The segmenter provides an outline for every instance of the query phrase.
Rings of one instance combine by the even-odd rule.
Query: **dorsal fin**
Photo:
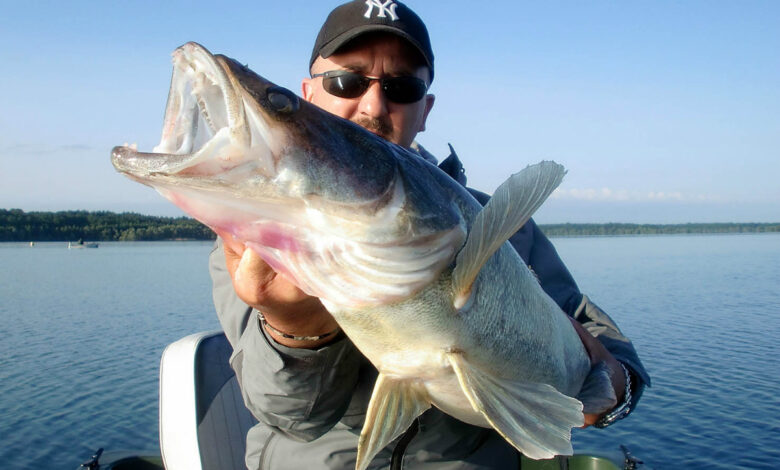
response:
[[[563,166],[551,161],[543,161],[537,164],[530,165],[523,170],[513,175],[498,187],[489,202],[476,217],[469,233],[466,243],[458,255],[453,275],[453,288],[456,309],[462,307],[469,298],[472,285],[481,268],[497,249],[526,223],[541,205],[560,183],[566,172]]]

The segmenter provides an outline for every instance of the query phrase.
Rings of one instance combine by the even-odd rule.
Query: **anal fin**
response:
[[[380,373],[377,379],[368,408],[364,425],[359,439],[356,466],[356,470],[364,470],[376,454],[407,429],[417,417],[430,407],[430,400],[423,385],[404,379],[395,379]]]
[[[584,425],[583,406],[579,401],[561,393],[549,384],[512,382],[499,379],[471,366],[461,354],[453,353],[448,356],[462,389],[474,409],[485,417],[494,429],[523,454],[532,459],[542,459],[551,458],[557,455],[571,455],[573,451],[571,443],[571,428]]]

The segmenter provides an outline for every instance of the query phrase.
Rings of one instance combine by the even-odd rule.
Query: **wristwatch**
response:
[[[620,363],[625,375],[625,389],[622,403],[615,408],[609,413],[598,420],[594,425],[597,428],[605,428],[626,417],[630,413],[631,409],[632,396],[631,393],[631,377],[627,368],[621,363]]]

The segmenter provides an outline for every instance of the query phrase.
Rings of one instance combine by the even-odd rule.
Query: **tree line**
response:
[[[577,224],[568,223],[564,224],[539,224],[540,229],[549,237],[564,236],[604,236],[682,234],[747,233],[772,232],[780,232],[780,223],[696,223],[674,224],[646,224],[612,223],[597,224],[581,223]]]
[[[194,219],[187,217],[170,217],[152,216],[133,213],[117,213],[106,211],[70,211],[48,212],[26,212],[19,209],[0,209],[0,241],[15,241],[20,242],[37,241],[76,241],[80,239],[86,241],[146,241],[169,240],[212,240],[217,237],[209,228]]]
[[[133,213],[117,213],[106,211],[25,212],[19,209],[0,209],[0,242],[56,241],[144,241],[173,240],[213,240],[216,236],[209,228],[192,218],[152,216]],[[684,234],[780,232],[780,223],[697,223],[677,224],[577,223],[560,224],[539,224],[540,229],[549,237]]]

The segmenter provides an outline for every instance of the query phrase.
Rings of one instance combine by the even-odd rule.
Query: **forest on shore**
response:
[[[133,213],[117,213],[106,211],[25,212],[19,209],[0,209],[0,242],[91,241],[149,241],[172,240],[214,240],[216,235],[208,227],[189,217],[172,217],[152,216]],[[656,235],[669,234],[740,233],[780,232],[780,222],[774,223],[703,223],[669,224],[592,223],[540,224],[541,230],[549,237],[582,236]]]
[[[696,223],[674,224],[642,224],[620,223],[581,223],[575,224],[567,223],[565,224],[539,224],[540,229],[549,237],[576,236],[605,236],[638,235],[689,234],[744,233],[780,232],[780,223]]]
[[[106,211],[70,211],[48,212],[26,212],[19,209],[0,209],[0,241],[33,242],[58,241],[147,241],[170,240],[212,240],[217,237],[209,228],[194,219],[187,217],[172,217],[152,216],[133,213],[117,213]]]

